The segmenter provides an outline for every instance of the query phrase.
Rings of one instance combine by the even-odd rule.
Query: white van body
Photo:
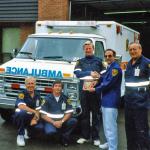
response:
[[[74,68],[77,60],[84,57],[83,44],[85,41],[90,40],[92,41],[95,47],[95,55],[103,60],[104,50],[108,48],[114,49],[117,53],[117,58],[120,64],[125,64],[130,59],[127,49],[129,43],[134,42],[139,40],[139,33],[127,27],[113,21],[36,21],[36,33],[28,36],[26,41],[16,57],[0,66],[0,105],[1,115],[5,120],[9,119],[9,110],[14,110],[15,102],[19,91],[25,89],[24,81],[27,76],[32,76],[36,77],[37,81],[36,87],[40,92],[43,97],[52,90],[52,82],[58,79],[64,83],[64,93],[71,99],[74,110],[80,106],[79,93],[79,79],[76,78],[74,74]]]

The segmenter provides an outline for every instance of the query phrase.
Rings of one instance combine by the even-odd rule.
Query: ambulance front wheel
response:
[[[12,121],[12,116],[14,112],[14,111],[10,109],[1,109],[0,111],[1,117],[3,120],[8,121]]]

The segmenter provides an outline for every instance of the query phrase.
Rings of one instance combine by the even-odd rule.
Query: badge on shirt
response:
[[[118,70],[116,69],[112,69],[112,76],[116,76],[118,74]]]
[[[64,101],[62,104],[62,110],[66,110],[66,103]]]
[[[138,66],[136,69],[135,67],[134,76],[139,76],[140,72],[140,70]]]
[[[22,93],[21,92],[18,96],[19,99],[24,99],[24,94]]]
[[[36,106],[37,108],[40,104],[40,102],[38,98],[36,101]]]
[[[149,69],[150,68],[150,64],[148,64]]]

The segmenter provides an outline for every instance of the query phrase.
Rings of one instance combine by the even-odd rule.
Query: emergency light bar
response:
[[[66,27],[71,26],[77,26],[75,27],[80,26],[81,28],[81,26],[85,27],[86,26],[97,27],[98,23],[97,25],[97,21],[38,21],[37,24],[39,26],[43,25],[52,27],[55,26],[59,26],[57,27],[62,26],[60,27],[64,26],[68,26]]]

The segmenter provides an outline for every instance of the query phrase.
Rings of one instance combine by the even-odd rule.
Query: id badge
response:
[[[134,76],[139,76],[140,72],[140,69],[138,68],[136,68],[134,74]]]
[[[40,103],[38,98],[36,101],[36,106],[37,108],[40,104],[38,103]]]
[[[66,103],[63,102],[62,105],[62,110],[66,110]]]

